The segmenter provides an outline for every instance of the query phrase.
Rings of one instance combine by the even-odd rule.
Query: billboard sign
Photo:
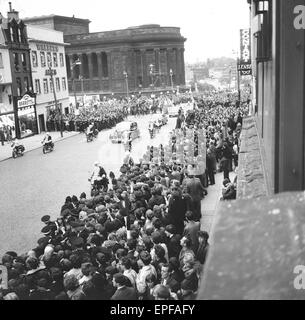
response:
[[[250,29],[241,29],[240,32],[240,57],[238,65],[238,69],[241,73],[241,75],[251,75],[252,71],[251,58],[251,36]]]

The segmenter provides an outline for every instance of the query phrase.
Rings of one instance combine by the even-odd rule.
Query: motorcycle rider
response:
[[[94,163],[94,167],[90,178],[88,179],[91,183],[92,189],[95,185],[99,191],[102,186],[105,188],[103,189],[107,189],[108,185],[108,181],[106,172],[102,166],[97,161]]]
[[[16,138],[12,143],[11,146],[13,149],[13,153],[15,150],[17,154],[19,152],[17,151],[24,152],[25,149],[23,145],[18,142],[20,141]]]
[[[49,132],[46,132],[46,134],[42,142],[43,146],[49,147],[48,146],[52,148],[54,147],[54,144],[52,140],[52,137]]]
[[[94,122],[90,123],[86,130],[86,135],[89,136],[91,136],[89,135],[93,136],[94,128],[94,123],[92,123]]]

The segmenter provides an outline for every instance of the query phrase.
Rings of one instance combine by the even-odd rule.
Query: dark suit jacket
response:
[[[180,289],[180,285],[178,281],[174,278],[170,276],[170,277],[166,283],[166,287],[167,285],[173,293],[174,292],[177,293]],[[163,282],[163,280],[161,280],[161,285]]]
[[[131,287],[122,287],[118,289],[117,289],[115,293],[111,298],[111,300],[137,300],[137,295],[135,289]]]
[[[192,197],[193,201],[198,201],[204,198],[203,197],[204,188],[198,178],[191,178],[193,179],[188,180],[186,184],[187,189],[187,193]]]
[[[181,249],[180,241],[181,237],[179,234],[175,234],[169,239],[168,240],[167,245],[169,258],[174,257],[178,258],[180,253]]]

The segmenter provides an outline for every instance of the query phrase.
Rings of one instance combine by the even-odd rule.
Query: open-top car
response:
[[[121,143],[129,139],[129,134],[132,140],[133,140],[139,137],[140,137],[140,131],[139,131],[137,122],[127,121],[123,121],[125,122],[118,123],[114,129],[113,133],[111,134],[110,135],[110,140],[114,143]]]

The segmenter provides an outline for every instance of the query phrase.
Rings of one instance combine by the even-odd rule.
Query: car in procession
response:
[[[153,114],[151,117],[151,121],[154,123],[155,127],[161,128],[160,127],[167,124],[168,120],[167,116],[166,114],[162,114],[158,113],[159,114]]]
[[[121,143],[125,141],[123,140],[128,140],[130,135],[131,140],[133,140],[139,137],[140,137],[140,133],[137,122],[128,121],[124,121],[122,122],[117,124],[112,134],[110,134],[110,139],[112,143]]]

